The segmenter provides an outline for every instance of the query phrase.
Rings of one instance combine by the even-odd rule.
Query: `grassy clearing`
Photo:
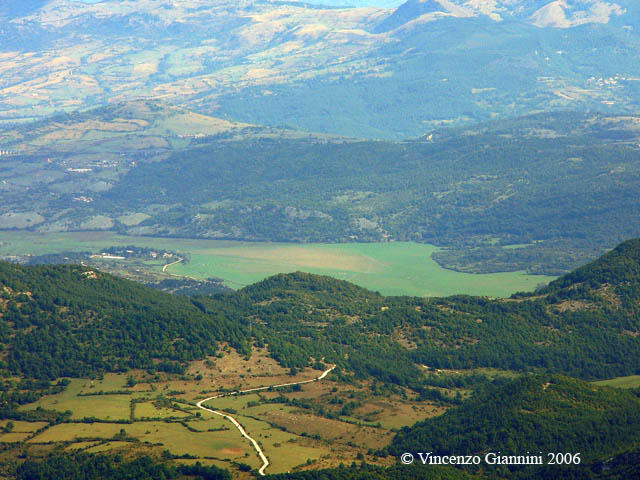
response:
[[[328,448],[323,446],[319,441],[317,445],[295,434],[272,428],[270,424],[264,421],[242,415],[235,415],[236,419],[243,425],[254,439],[260,443],[270,459],[271,463],[269,470],[270,473],[279,473],[288,471],[297,466],[305,463],[309,459],[316,460],[329,452]]]
[[[267,404],[250,409],[251,414],[264,419],[274,425],[284,427],[290,432],[300,435],[318,436],[323,440],[345,444],[352,443],[368,448],[380,448],[387,445],[391,439],[392,433],[384,430],[356,425],[340,421],[316,416],[286,405],[276,404]]]
[[[80,442],[76,442],[69,445],[68,445],[66,449],[70,451],[76,451],[88,449],[99,445],[103,443],[99,441],[82,441]]]
[[[640,387],[640,375],[633,375],[631,376],[619,377],[611,379],[593,382],[597,385],[604,386],[609,386],[619,388],[626,388],[631,389]]]
[[[383,428],[390,429],[398,429],[403,427],[431,417],[438,416],[445,412],[446,408],[425,403],[421,405],[413,405],[395,402],[388,407],[382,408],[382,413],[375,415],[375,422],[379,422]]]
[[[95,453],[108,452],[119,449],[129,448],[131,444],[129,442],[117,441],[112,441],[114,442],[100,443],[93,447],[87,449],[86,452],[89,453]]]
[[[72,442],[81,439],[107,439],[112,438],[119,432],[121,428],[128,426],[128,425],[95,422],[90,424],[86,423],[66,423],[56,425],[46,430],[30,440],[29,443],[66,442]]]
[[[122,236],[109,232],[83,232],[42,234],[30,232],[6,232],[0,232],[0,255],[32,253],[39,254],[67,251],[97,251],[107,246],[131,244],[188,253],[192,260],[168,268],[171,273],[198,278],[218,277],[225,279],[228,286],[236,288],[253,283],[273,274],[300,270],[340,278],[388,295],[442,296],[460,293],[502,297],[518,291],[533,290],[538,284],[550,281],[554,277],[528,275],[518,272],[490,274],[466,274],[443,269],[430,256],[439,249],[432,245],[403,242],[368,244],[284,244]]]
[[[148,402],[136,403],[135,408],[135,419],[150,418],[165,418],[186,417],[190,414],[170,408],[158,407],[150,401]]]
[[[32,422],[13,420],[0,420],[0,429],[5,428],[9,422],[13,423],[12,433],[30,433],[34,432],[47,425],[47,422]]]
[[[22,410],[31,410],[38,407],[49,409],[62,411],[69,410],[73,412],[71,418],[76,419],[95,417],[107,420],[126,420],[130,418],[130,399],[144,394],[140,393],[133,395],[100,395],[83,397],[77,395],[81,390],[86,380],[77,379],[73,379],[65,391],[56,395],[46,396],[34,403],[21,407]]]

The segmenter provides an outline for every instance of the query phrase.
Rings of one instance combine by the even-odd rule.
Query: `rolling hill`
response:
[[[304,273],[278,275],[234,293],[189,298],[170,295],[84,267],[62,266],[23,266],[1,263],[3,349],[6,353],[4,366],[9,372],[37,378],[53,378],[133,368],[164,368],[179,372],[185,362],[215,353],[217,341],[225,341],[248,355],[252,343],[268,346],[271,356],[288,369],[309,366],[312,358],[324,358],[357,375],[423,390],[421,365],[450,369],[490,367],[522,371],[537,370],[562,373],[589,379],[636,374],[640,350],[637,340],[640,281],[637,270],[640,254],[639,240],[624,243],[599,260],[560,279],[535,296],[501,300],[465,296],[430,299],[382,296],[343,281]],[[583,280],[590,271],[592,280]]]

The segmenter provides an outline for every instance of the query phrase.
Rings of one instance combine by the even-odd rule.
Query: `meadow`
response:
[[[296,244],[147,237],[124,236],[109,232],[42,233],[18,231],[1,231],[0,236],[0,255],[46,254],[67,251],[98,251],[109,246],[132,245],[169,250],[188,255],[188,261],[167,268],[168,273],[200,279],[215,277],[224,279],[226,285],[232,288],[239,288],[278,273],[301,271],[326,275],[345,280],[386,295],[441,296],[462,294],[504,297],[518,291],[531,291],[541,284],[551,281],[554,277],[527,274],[520,272],[485,274],[470,274],[444,269],[431,258],[431,254],[439,250],[437,246],[406,242],[327,244]]]

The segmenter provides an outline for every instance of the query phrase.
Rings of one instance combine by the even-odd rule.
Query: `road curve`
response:
[[[179,259],[171,263],[167,264],[163,266],[162,271],[164,273],[166,273],[166,269],[171,266],[181,262],[185,259],[179,257]]]
[[[308,380],[254,388],[216,395],[201,400],[196,404],[198,408],[223,417],[232,422],[240,432],[244,438],[248,439],[252,444],[263,464],[258,471],[261,476],[265,475],[264,470],[268,467],[270,463],[257,441],[250,436],[248,434],[242,425],[233,417],[224,412],[211,409],[203,406],[203,403],[219,398],[228,396],[232,396],[244,393],[248,393],[283,387],[310,383],[324,379],[336,366],[333,366],[326,370],[318,377]]]

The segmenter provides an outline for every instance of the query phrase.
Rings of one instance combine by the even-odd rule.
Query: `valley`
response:
[[[38,256],[67,253],[66,262],[78,263],[80,259],[68,255],[72,252],[100,253],[104,248],[116,246],[133,246],[178,252],[187,259],[178,262],[171,257],[145,260],[129,267],[126,261],[84,257],[86,262],[126,276],[138,273],[138,278],[145,283],[154,278],[167,280],[175,276],[186,277],[202,281],[213,278],[221,279],[228,288],[238,289],[278,273],[301,271],[332,276],[389,295],[443,296],[461,293],[497,297],[505,297],[519,291],[531,291],[556,277],[540,275],[529,275],[523,272],[480,274],[461,273],[445,269],[432,260],[431,255],[440,249],[431,245],[403,242],[335,244],[294,244],[125,236],[109,232],[38,233],[34,232],[6,232],[0,232],[0,257],[31,262],[38,260],[28,256]],[[41,261],[52,261],[53,257],[44,257]]]
[[[0,229],[50,233],[98,230],[136,236],[301,244],[348,244],[414,242],[439,246],[432,258],[441,266],[461,273],[561,275],[598,256],[621,241],[640,234],[637,222],[640,130],[638,117],[571,113],[544,113],[507,121],[494,121],[467,128],[434,130],[430,135],[410,141],[371,141],[228,122],[155,101],[135,101],[55,117],[39,123],[6,130],[0,140],[0,146],[12,154],[0,156]],[[245,285],[260,277],[231,279]],[[411,291],[421,296],[431,288]]]

